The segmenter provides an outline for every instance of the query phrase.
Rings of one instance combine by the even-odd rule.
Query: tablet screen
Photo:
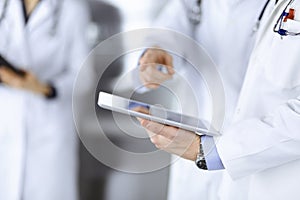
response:
[[[191,116],[185,115],[168,110],[161,107],[140,102],[129,100],[129,102],[128,109],[132,110],[136,110],[136,108],[141,107],[149,110],[149,114],[160,118],[169,120],[184,124],[191,126],[195,126],[199,127],[208,128],[207,124],[205,125],[203,120],[201,120],[197,118]]]
[[[138,117],[164,124],[180,128],[199,133],[199,134],[220,135],[216,131],[212,130],[211,131],[212,127],[209,127],[209,123],[204,120],[199,119],[194,117],[171,111],[162,107],[128,99],[114,95],[109,94],[104,92],[100,92],[98,101],[98,105],[103,108],[136,117]]]

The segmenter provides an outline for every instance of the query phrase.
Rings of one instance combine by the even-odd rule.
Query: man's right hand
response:
[[[46,96],[50,94],[51,94],[52,90],[50,86],[47,84],[42,82],[32,73],[28,71],[23,71],[24,75],[24,76],[18,75],[15,71],[10,68],[6,67],[0,67],[0,77],[3,84],[10,87],[14,88],[28,91],[32,92]]]
[[[140,79],[144,86],[150,89],[155,89],[159,87],[164,81],[170,80],[175,72],[173,68],[173,60],[172,56],[163,50],[158,48],[156,49],[148,49],[140,59],[139,62],[140,66],[139,67],[139,75]],[[167,73],[164,72],[158,69],[160,64],[161,65],[162,65],[167,69]]]

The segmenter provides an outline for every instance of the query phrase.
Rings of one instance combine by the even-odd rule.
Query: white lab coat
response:
[[[252,54],[247,72],[239,98],[233,122],[224,130],[223,135],[217,143],[217,148],[224,165],[230,176],[223,180],[222,196],[226,199],[230,200],[234,199],[251,200],[279,200],[283,199],[296,200],[300,197],[299,183],[300,177],[300,66],[300,36],[289,36],[281,39],[279,35],[273,32],[273,28],[277,20],[282,13],[289,0],[280,0],[270,15],[264,20],[256,45]],[[294,21],[294,23],[289,23],[287,30],[300,31],[300,21]],[[294,2],[297,3],[296,10],[300,9],[298,0]],[[239,187],[241,182],[245,187]],[[240,196],[235,196],[238,192]]]
[[[78,69],[86,54],[87,50],[85,43],[85,26],[89,20],[85,5],[78,1],[64,0],[61,6],[55,37],[50,34],[55,20],[53,9],[60,0],[42,0],[32,14],[28,23],[25,28],[21,0],[9,0],[5,17],[0,24],[0,53],[14,65],[33,72],[39,79],[45,82],[50,82],[56,87],[58,95],[56,99],[48,100],[41,96],[0,85],[0,178],[0,200],[17,200],[21,199],[28,200],[77,200],[77,141],[75,132],[73,128],[71,109],[71,96],[73,83]]]
[[[195,39],[205,48],[216,64],[224,84],[226,96],[226,116],[225,125],[231,119],[236,105],[239,93],[247,67],[251,51],[255,41],[255,35],[252,30],[265,3],[264,1],[258,0],[245,1],[239,0],[202,0],[202,10],[203,14],[200,23],[193,34],[191,25],[187,19],[180,1],[174,0],[171,4],[167,4],[166,8],[162,13],[157,22],[158,27],[166,27],[180,32],[189,36],[195,35]],[[220,199],[222,194],[218,193],[225,171],[220,171],[210,172],[199,170],[193,162],[180,159],[171,165],[168,198],[169,200],[190,199],[188,200],[199,199],[211,200]],[[211,108],[211,98],[206,96],[207,92],[204,84],[199,78],[195,78],[193,71],[186,72],[186,68],[183,63],[175,63],[175,67],[180,66],[177,71],[184,76],[197,91],[199,111],[202,111],[199,116],[207,119],[211,119],[211,110],[206,108]],[[176,87],[173,88],[181,101],[184,113],[195,115],[191,112],[196,109],[185,110],[190,107],[191,102],[190,97],[194,94],[190,94],[191,90],[183,87],[188,84],[180,84],[176,83]],[[154,44],[163,46],[162,42]]]

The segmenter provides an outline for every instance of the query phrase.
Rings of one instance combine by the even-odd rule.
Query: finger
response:
[[[173,57],[167,53],[166,52],[165,61],[166,65],[168,66],[172,66],[173,68]]]
[[[149,109],[142,106],[138,106],[131,109],[131,110],[142,113],[147,114],[149,114]]]
[[[35,79],[36,77],[33,73],[26,71],[24,71],[24,77],[30,79]]]
[[[0,73],[3,73],[7,76],[11,76],[20,77],[20,75],[13,70],[5,66],[0,66]],[[26,76],[30,73],[24,70],[21,69],[17,71],[19,71],[19,72],[24,74],[24,76]]]
[[[22,88],[23,86],[23,79],[18,76],[14,71],[6,67],[0,69],[1,71],[1,79],[3,83],[9,86],[18,88]]]
[[[152,89],[156,89],[161,85],[157,83],[150,83],[152,82],[148,80],[150,79],[147,74],[143,73],[140,74],[140,79],[142,83],[146,88]]]
[[[160,66],[164,68],[158,68],[159,70],[160,71],[164,73],[164,74],[168,74],[172,76],[175,72],[175,69],[174,71],[173,66],[162,65]]]
[[[161,135],[171,140],[172,140],[177,136],[179,129],[174,127],[173,127],[158,123],[147,120],[142,120],[141,125],[148,130],[158,135]]]
[[[1,66],[0,68],[0,72],[5,74],[8,73],[10,72],[8,71],[12,71],[10,69],[5,66]]]
[[[149,131],[148,135],[149,135],[150,140],[156,147],[156,148],[164,150],[168,151],[167,150],[172,142],[173,141],[163,136],[154,134]]]
[[[155,67],[150,67],[145,70],[145,79],[146,79],[148,83],[159,83],[159,84],[163,82],[172,78],[172,75],[164,73],[160,71]]]
[[[155,78],[155,74],[154,76],[152,72],[152,75],[149,75],[149,74],[145,72],[140,75],[140,79],[143,85],[148,88],[152,89],[156,89],[156,88],[160,87],[161,83],[162,83],[167,80],[171,78],[169,78],[159,79]]]
[[[160,63],[153,61],[149,61],[145,63],[140,63],[139,68],[140,71],[142,72],[146,70],[147,68],[151,67],[155,67]]]
[[[175,74],[175,70],[174,70],[173,66],[166,66],[168,73],[171,75]]]
[[[157,62],[159,61],[162,54],[163,54],[162,51],[158,51],[157,49],[147,49],[142,56],[139,61],[140,64],[153,63]]]
[[[3,82],[2,77],[1,79],[2,73],[2,71],[5,66],[1,65],[0,66],[0,83]]]
[[[152,83],[153,84],[146,84],[145,87],[151,89],[156,89],[160,87],[160,84],[156,84]]]
[[[141,121],[141,125],[146,129],[151,132],[155,134],[160,134],[160,133],[165,125],[158,123],[154,122],[144,119]]]
[[[171,57],[168,53],[166,57],[165,55],[165,60],[167,71],[168,69],[169,74],[173,75],[175,72],[173,66],[173,60],[172,55]]]
[[[145,114],[149,114],[149,109],[146,108],[142,106],[136,106],[138,107],[131,108],[131,110]],[[136,117],[139,122],[141,123],[142,118]]]
[[[5,81],[10,79],[14,77],[14,72],[8,68],[6,67],[2,67],[1,66],[0,71],[2,77],[2,81],[3,80]]]
[[[139,64],[142,71],[143,70],[149,66],[149,65],[157,63],[160,63],[158,58],[159,57],[151,54],[151,53],[147,53],[139,60]]]

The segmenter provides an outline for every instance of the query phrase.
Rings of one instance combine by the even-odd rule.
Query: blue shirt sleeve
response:
[[[220,170],[225,169],[223,164],[217,151],[217,150],[213,137],[204,135],[205,136],[201,136],[201,142],[203,149],[204,154],[208,170]]]

